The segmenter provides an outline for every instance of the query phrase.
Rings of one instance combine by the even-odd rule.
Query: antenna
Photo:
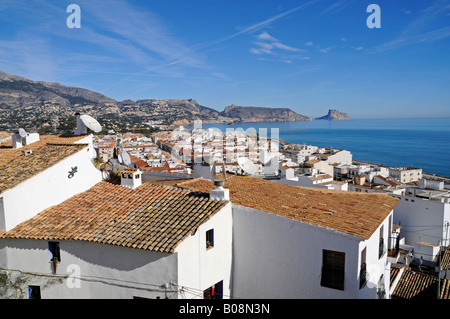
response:
[[[244,172],[245,173],[249,175],[256,175],[257,173],[257,168],[255,164],[248,158],[244,157],[239,157],[237,161],[239,166]]]
[[[224,177],[225,181],[227,178],[225,163],[225,157],[223,157],[222,166],[222,170]]]

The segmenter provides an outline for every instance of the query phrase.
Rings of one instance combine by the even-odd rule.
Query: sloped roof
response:
[[[366,239],[370,238],[376,230],[397,204],[399,200],[383,193],[363,193],[293,186],[248,176],[232,176],[225,181],[224,187],[229,189],[231,203],[253,208],[267,212],[334,230]],[[176,182],[174,186],[195,191],[207,193],[215,187],[213,182],[200,178]]]
[[[45,210],[34,217],[20,224],[10,231],[0,232],[0,238],[16,238],[42,240],[77,240],[169,253],[173,253],[178,244],[194,230],[225,206],[227,202],[210,200],[209,198],[184,190],[146,183],[133,190],[106,182],[100,182],[88,190],[71,198],[60,204]]]
[[[15,186],[54,165],[64,159],[80,151],[87,144],[73,144],[87,136],[74,136],[66,137],[62,135],[41,135],[40,140],[36,142],[17,149],[12,148],[12,141],[0,145],[0,193]],[[24,156],[22,152],[32,150],[31,154]]]
[[[416,272],[409,269],[405,269],[398,283],[391,296],[392,299],[438,299],[438,277],[420,272]],[[442,279],[440,285],[439,299],[450,299],[450,281],[446,279]]]

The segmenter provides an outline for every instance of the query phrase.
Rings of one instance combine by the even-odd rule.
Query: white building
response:
[[[399,168],[390,168],[389,171],[389,177],[393,178],[403,183],[418,182],[421,178],[422,180],[423,172],[422,174],[422,169],[418,168],[408,167],[403,167]]]
[[[316,152],[311,155],[314,156],[318,159],[325,161],[326,161],[330,164],[339,164],[343,165],[344,164],[351,165],[352,163],[352,155],[350,151],[330,148],[319,148]]]
[[[438,182],[428,181],[421,179],[418,187],[409,186],[399,189],[390,195],[400,200],[394,210],[394,223],[402,226],[401,233],[405,239],[405,243],[414,247],[415,257],[419,259],[422,255],[425,260],[432,261],[436,255],[440,246],[448,246],[450,243],[450,191],[444,187],[444,182]]]
[[[392,218],[392,211],[397,201],[386,194],[364,194],[291,186],[252,177],[234,176],[226,180],[224,187],[229,189],[230,199],[233,204],[233,240],[232,297],[243,298],[389,298],[389,290],[390,263],[387,258],[388,240],[393,229]],[[211,181],[199,178],[172,184],[179,187],[200,192],[208,192],[214,187]]]
[[[10,288],[6,297],[26,298],[34,296],[47,299],[70,298],[94,299],[99,298],[124,299],[137,298],[228,298],[231,293],[232,218],[230,202],[221,200],[211,200],[183,190],[145,183],[133,189],[120,185],[100,182],[88,190],[44,211],[9,231],[0,232],[0,253],[1,269],[8,269],[9,280],[14,283],[20,274],[27,274],[21,286]]]
[[[17,144],[15,148],[6,146],[0,149],[0,230],[9,230],[24,221],[36,215],[43,210],[49,207],[60,203],[76,194],[84,191],[101,181],[101,172],[95,168],[92,162],[93,154],[92,135],[66,137],[55,135],[42,135],[31,143]]]

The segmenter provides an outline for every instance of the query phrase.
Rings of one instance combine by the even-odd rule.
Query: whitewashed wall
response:
[[[411,245],[418,242],[426,242],[434,244],[439,244],[439,241],[443,239],[444,235],[444,225],[445,221],[449,221],[450,205],[439,202],[412,197],[397,195],[393,196],[401,199],[400,200],[394,209],[394,223],[402,225],[401,236],[406,238],[406,244]]]
[[[0,229],[6,230],[10,230],[20,223],[31,218],[47,208],[60,203],[76,194],[83,192],[102,180],[101,173],[92,163],[90,157],[90,148],[86,147],[75,154],[65,159],[42,172],[19,184],[15,187],[4,192],[0,195],[3,199],[3,214],[0,218]],[[72,178],[68,178],[69,173],[76,165],[77,171]]]
[[[179,298],[197,298],[202,299],[203,295],[202,291],[223,280],[223,294],[225,299],[229,298],[231,291],[231,274],[232,248],[232,229],[233,225],[231,204],[227,204],[221,211],[217,213],[209,220],[200,226],[193,235],[184,240],[176,249],[179,256],[178,260],[178,281],[179,285],[192,288]],[[206,232],[211,229],[214,229],[214,247],[206,250]]]
[[[365,287],[357,290],[357,298],[366,299],[373,299],[377,298],[377,288],[379,288],[379,281],[381,276],[383,276],[385,291],[387,295],[386,298],[389,298],[390,264],[387,259],[388,251],[388,239],[390,235],[389,220],[393,213],[392,211],[389,215],[368,240],[361,241],[359,245],[358,262],[358,273],[361,265],[361,253],[366,247],[366,260],[368,277],[368,281]],[[383,233],[385,252],[381,259],[379,256],[379,244],[381,228],[383,225]],[[358,286],[360,279],[358,274]]]
[[[232,296],[238,298],[363,298],[370,295],[374,296],[374,291],[361,293],[359,287],[360,253],[363,239],[309,224],[242,206],[233,205],[233,263]],[[337,251],[345,253],[345,276],[344,291],[320,286],[323,249]],[[375,254],[378,259],[378,232],[364,244],[369,246],[367,254]],[[372,261],[372,255],[366,257],[368,262],[386,265],[386,255],[382,261]],[[389,228],[385,220],[385,229]]]
[[[27,285],[41,285],[41,299],[75,299],[79,298],[92,299],[100,298],[117,299],[127,299],[135,297],[153,298],[166,296],[164,291],[160,286],[177,280],[177,255],[160,253],[150,251],[78,241],[60,241],[61,259],[57,269],[57,275],[62,276],[75,275],[80,279],[78,288],[75,284],[74,278],[62,278],[61,282],[49,282],[51,271],[50,258],[47,241],[18,239],[0,241],[0,266],[13,270],[17,269],[35,274],[44,274],[48,276],[27,276],[28,280],[24,285],[25,292]],[[169,292],[167,296],[176,298],[176,293]],[[75,268],[80,270],[79,274],[74,272]],[[18,273],[10,270],[11,275]]]
[[[24,285],[23,290],[28,285],[40,285],[42,299],[74,298],[103,298],[126,299],[135,297],[154,298],[203,298],[203,291],[219,281],[223,281],[223,293],[226,299],[230,294],[232,225],[231,204],[228,204],[208,221],[200,226],[193,235],[185,239],[177,248],[175,254],[169,254],[81,241],[60,241],[61,261],[58,265],[57,276],[74,275],[74,268],[80,270],[81,279],[79,288],[70,288],[73,278],[62,278],[62,282],[48,284],[52,272],[48,242],[41,240],[9,239],[0,241],[0,268],[10,269],[12,274],[18,274],[17,270],[47,276],[28,276],[32,279]],[[206,232],[210,229],[214,229],[214,247],[206,251]],[[182,286],[190,288],[183,293],[178,294],[178,289]],[[165,283],[169,287],[167,295],[162,287]]]

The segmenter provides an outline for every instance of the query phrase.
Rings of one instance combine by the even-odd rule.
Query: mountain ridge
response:
[[[0,71],[0,119],[7,119],[12,116],[29,118],[57,118],[73,116],[75,112],[85,113],[98,118],[119,119],[123,124],[128,121],[137,122],[153,121],[167,124],[192,122],[196,120],[201,120],[205,122],[257,122],[280,121],[309,121],[313,119],[298,113],[289,108],[278,107],[240,106],[233,104],[226,106],[222,112],[200,104],[194,99],[141,99],[134,101],[130,99],[118,101],[100,93],[87,89],[71,86],[66,86],[56,82],[36,81],[17,75],[13,75]]]

